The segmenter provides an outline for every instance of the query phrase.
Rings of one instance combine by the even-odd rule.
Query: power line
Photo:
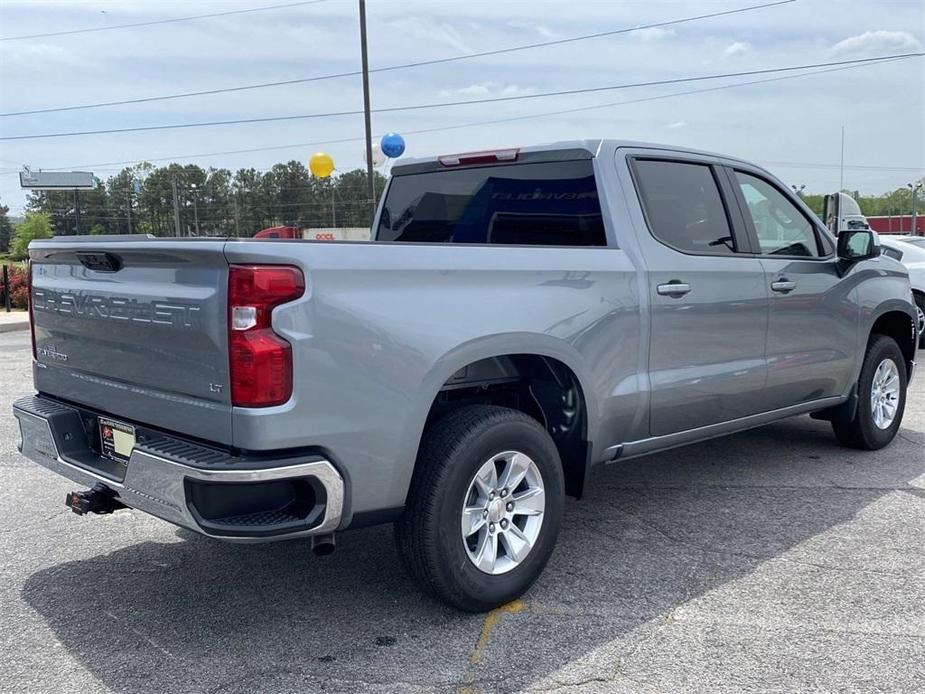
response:
[[[778,166],[784,168],[827,169],[837,170],[843,167],[839,164],[823,164],[800,162],[770,161],[765,161],[764,164],[771,166]],[[917,167],[894,167],[870,165],[853,165],[845,164],[844,169],[860,170],[883,171],[908,172],[914,173],[925,172],[925,166]]]
[[[276,5],[227,11],[198,15],[163,19],[109,26],[97,27],[24,35],[0,37],[0,41],[9,41],[53,37],[130,28],[135,28],[209,18],[259,12],[317,4],[328,0],[302,0],[302,1]]]
[[[808,77],[822,74],[862,68],[870,64],[858,64],[817,70],[794,75],[787,75],[670,93],[635,99],[530,114],[437,127],[403,131],[406,135],[425,134],[450,130],[500,124],[573,113],[604,109],[684,96],[713,92],[742,87]],[[52,167],[45,170],[59,170],[86,169],[117,171],[121,169],[105,169],[100,167],[136,165],[140,163],[163,162],[175,162],[175,160],[249,153],[357,142],[364,141],[363,136],[319,141],[283,144],[263,147],[188,154],[146,159],[141,162],[137,159],[131,160],[85,164],[67,167]],[[845,165],[846,168],[859,169],[875,169],[905,171],[922,171],[925,167],[887,167],[856,165]],[[787,162],[764,162],[773,165],[785,165]],[[840,166],[839,165],[818,165],[819,167]]]
[[[633,32],[740,13],[792,3],[797,0],[777,0],[778,1],[740,8],[636,26],[566,38],[512,47],[497,49],[459,56],[428,60],[370,69],[369,73],[375,73],[440,64],[564,44]],[[53,107],[0,114],[0,117],[7,117],[56,112],[71,111],[185,98],[315,82],[360,75],[361,71],[350,71],[325,75],[189,92],[174,94],[71,106]]]
[[[521,95],[516,95],[438,103],[431,103],[371,109],[376,113],[388,113],[421,110],[430,110],[449,107],[515,101],[560,96],[566,96],[643,87],[656,86],[783,72],[841,65],[864,64],[924,56],[924,52],[917,52],[878,57],[774,68],[640,82],[606,86]],[[100,130],[37,134],[0,137],[0,141],[31,140],[106,134],[152,131],[300,120],[357,115],[362,114],[362,110],[346,111],[201,122],[104,129]]]

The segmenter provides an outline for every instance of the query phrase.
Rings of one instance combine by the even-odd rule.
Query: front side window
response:
[[[724,205],[711,168],[707,165],[660,160],[641,160],[635,160],[635,170],[641,198],[652,234],[663,243],[682,252],[715,255],[733,255],[737,250]]]
[[[761,254],[767,255],[819,257],[819,248],[813,226],[792,202],[779,190],[764,180],[736,170],[735,175],[745,201],[758,238]]]
[[[589,159],[558,162],[517,164],[444,170],[395,176],[389,186],[378,225],[377,240],[399,242],[469,244],[501,244],[555,246],[605,246],[607,243],[592,163]]]

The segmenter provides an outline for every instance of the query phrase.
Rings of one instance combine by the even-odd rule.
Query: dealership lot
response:
[[[524,599],[486,616],[461,614],[423,598],[399,565],[388,526],[341,534],[334,556],[314,558],[305,542],[244,546],[215,543],[131,510],[100,517],[76,517],[62,503],[72,485],[18,456],[10,402],[31,390],[29,333],[0,333],[0,484],[5,502],[0,510],[0,597],[6,622],[0,640],[6,668],[0,691],[160,692],[417,691],[504,691],[582,687],[588,691],[817,690],[914,690],[925,678],[925,372],[913,382],[901,436],[885,450],[869,454],[838,447],[826,424],[806,417],[604,469],[583,501],[570,500],[557,551],[543,576]]]

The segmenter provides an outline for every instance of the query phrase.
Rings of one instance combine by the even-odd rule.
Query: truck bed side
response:
[[[423,427],[436,393],[455,372],[480,359],[522,353],[553,357],[570,368],[582,386],[589,414],[589,430],[620,438],[636,417],[638,398],[637,374],[640,330],[636,271],[626,253],[616,248],[556,248],[419,244],[266,242],[229,242],[224,250],[229,262],[295,263],[306,273],[305,297],[274,311],[273,328],[293,344],[294,394],[290,403],[267,410],[234,409],[234,445],[255,450],[305,445],[306,439],[347,463],[353,497],[350,504],[354,512],[402,505]],[[596,449],[603,450],[611,441],[592,435]],[[605,384],[619,384],[612,392]]]

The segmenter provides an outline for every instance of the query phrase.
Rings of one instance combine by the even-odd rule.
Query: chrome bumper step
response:
[[[111,489],[121,503],[175,524],[209,536],[236,541],[264,541],[330,533],[339,527],[343,511],[344,480],[330,461],[316,455],[268,460],[237,458],[228,453],[178,439],[158,436],[135,446],[125,467],[96,453],[90,445],[85,420],[96,415],[41,396],[26,396],[13,403],[13,413],[19,422],[21,435],[20,452],[31,460],[68,479],[90,487],[101,482]],[[266,498],[267,508],[260,507],[255,498]],[[230,511],[222,496],[234,499]],[[293,503],[284,503],[291,492]]]

